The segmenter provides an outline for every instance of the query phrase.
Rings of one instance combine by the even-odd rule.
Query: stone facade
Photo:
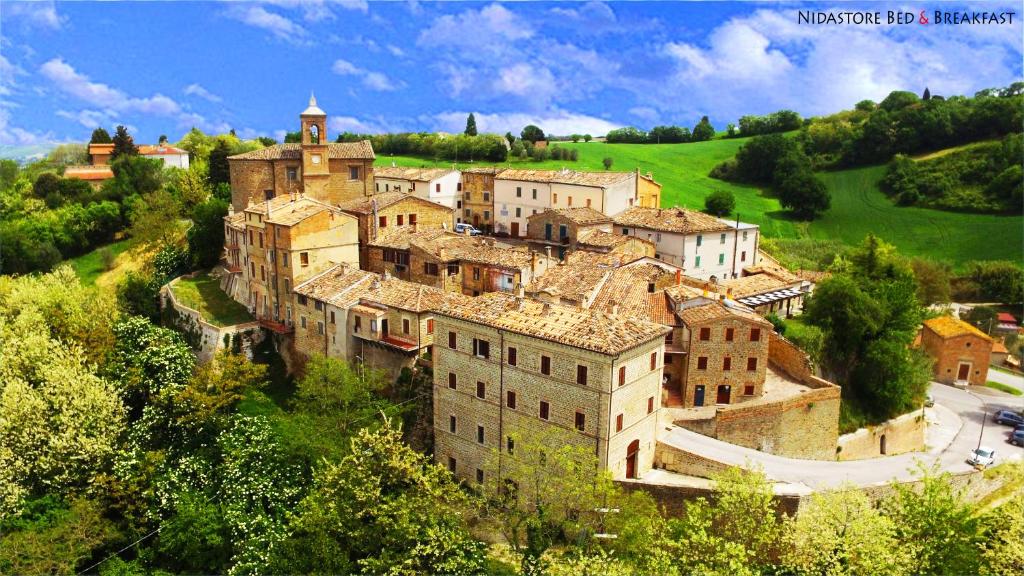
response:
[[[462,171],[463,212],[462,217],[463,221],[471,224],[485,233],[490,235],[494,230],[494,178],[501,168],[473,168]]]
[[[726,315],[688,323],[672,335],[678,334],[681,343],[685,343],[685,354],[680,354],[673,372],[679,370],[683,404],[687,407],[714,404],[732,404],[762,396],[769,349],[769,336],[772,332],[771,324],[766,321],[747,316]]]
[[[651,172],[647,172],[645,175],[641,175],[637,167],[637,176],[636,180],[637,184],[637,206],[645,208],[661,208],[661,193],[662,185],[656,182],[653,178]]]
[[[371,197],[342,203],[340,207],[343,211],[357,217],[360,252],[360,266],[364,269],[371,270],[370,263],[370,244],[377,240],[378,236],[400,230],[415,231],[437,229],[450,229],[453,224],[453,211],[449,208],[408,194],[391,192],[378,194]]]
[[[927,424],[922,410],[916,410],[867,428],[862,428],[857,431],[839,436],[837,458],[841,460],[854,460],[874,458],[887,455],[893,455],[924,450]]]

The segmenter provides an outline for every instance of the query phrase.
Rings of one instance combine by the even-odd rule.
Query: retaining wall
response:
[[[199,312],[181,303],[175,297],[171,288],[177,278],[160,289],[162,308],[173,310],[169,320],[176,328],[184,332],[187,340],[194,350],[199,361],[206,362],[213,358],[217,351],[226,347],[232,338],[241,337],[251,342],[259,341],[262,332],[257,322],[249,322],[230,326],[218,327],[204,320]]]

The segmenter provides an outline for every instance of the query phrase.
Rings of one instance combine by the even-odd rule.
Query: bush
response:
[[[605,157],[602,161],[605,170],[610,170],[613,164],[614,160],[613,158],[609,157]]]
[[[731,191],[723,190],[717,190],[708,195],[705,199],[705,212],[712,215],[721,217],[727,216],[733,212],[735,208],[735,197]]]
[[[109,271],[113,269],[116,258],[116,256],[113,251],[110,247],[105,247],[99,250],[99,254],[103,267],[105,271]]]
[[[979,292],[978,296],[983,300],[992,300],[1008,304],[1014,304],[1024,302],[1024,270],[1016,263],[1009,261],[975,261],[967,264],[967,273],[960,278],[974,283],[978,288]]]

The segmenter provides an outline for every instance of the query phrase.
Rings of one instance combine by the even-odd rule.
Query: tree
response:
[[[921,98],[923,101],[927,101],[931,99],[931,95],[930,90],[926,87]]]
[[[112,141],[114,145],[111,155],[111,161],[115,160],[123,155],[133,156],[138,154],[138,149],[135,145],[132,137],[125,126],[119,125],[116,129]]]
[[[129,233],[135,241],[144,244],[167,244],[173,240],[180,227],[179,221],[181,206],[172,195],[165,190],[161,190],[147,194],[134,202],[130,210],[130,223]]]
[[[192,264],[196,268],[209,268],[215,265],[220,259],[223,250],[224,240],[224,218],[228,211],[228,202],[215,198],[211,198],[205,202],[196,206],[192,212],[192,224],[187,233],[187,237]]]
[[[860,101],[854,106],[857,111],[868,112],[872,111],[877,107],[874,101],[867,99]]]
[[[260,136],[255,139],[264,147],[269,147],[277,144],[277,141],[273,138],[265,136]]]
[[[285,143],[301,143],[302,139],[302,135],[301,131],[297,131],[293,132],[286,132],[284,140]]]
[[[103,127],[98,127],[92,131],[90,140],[90,144],[104,144],[113,142],[109,134]]]
[[[119,322],[114,328],[116,344],[104,369],[104,375],[116,384],[129,411],[130,419],[134,420],[141,416],[143,409],[150,405],[159,406],[168,417],[173,413],[173,401],[189,380],[195,368],[196,359],[181,334],[170,329],[159,327],[140,317],[129,317]]]
[[[984,516],[982,520],[983,532],[982,556],[986,570],[982,572],[1000,576],[1008,576],[1024,572],[1024,495],[1019,492],[1003,504]]]
[[[228,143],[223,140],[219,140],[210,153],[209,158],[209,181],[212,186],[216,186],[222,183],[226,183],[230,184],[230,177],[229,164],[227,157],[231,155],[232,151]]]
[[[473,113],[470,113],[467,118],[466,127],[463,133],[468,136],[477,136],[477,129],[475,117]]]
[[[809,502],[803,505],[795,519],[787,521],[787,540],[790,546],[784,555],[782,563],[796,574],[841,576],[879,575],[912,575],[910,556],[897,539],[897,528],[892,519],[882,514],[862,491],[854,487],[845,487],[833,491],[819,492],[812,495]]]
[[[612,157],[605,157],[602,161],[603,167],[604,165],[605,170],[610,170],[613,164],[614,160]]]
[[[543,130],[536,126],[531,124],[523,128],[520,135],[522,139],[535,143],[539,141],[543,141],[545,137]]]
[[[592,139],[593,137],[589,134],[584,134],[583,137],[584,141],[589,143]]]
[[[74,574],[101,546],[111,543],[118,535],[110,520],[104,518],[102,507],[96,502],[84,499],[75,499],[68,505],[54,505],[51,496],[34,501],[12,524],[17,524],[20,529],[10,529],[0,522],[0,569],[9,574]]]
[[[692,130],[691,141],[697,142],[702,141],[707,141],[713,139],[715,134],[715,128],[711,125],[707,116],[703,116],[699,123]]]
[[[727,216],[733,212],[735,208],[735,198],[732,192],[727,190],[717,190],[705,197],[705,212],[712,215],[721,217]]]
[[[315,476],[312,491],[300,502],[288,527],[291,536],[274,549],[270,568],[273,573],[325,573],[414,574],[421,573],[472,574],[485,572],[484,545],[471,538],[463,519],[470,507],[467,497],[452,480],[449,473],[403,443],[400,432],[386,421],[377,431],[362,430],[352,439],[349,454],[338,462],[326,463]]]
[[[515,144],[517,140],[515,136],[509,131],[505,133],[505,139],[506,139],[508,143],[510,148],[514,148]]]
[[[577,143],[578,143],[581,138],[581,135],[577,134],[572,134],[571,137],[572,142]]]
[[[37,177],[33,187],[33,195],[40,199],[44,199],[59,194],[60,177],[50,172],[44,172]]]
[[[927,305],[951,302],[950,282],[951,270],[948,264],[923,258],[913,258],[910,262],[917,285],[917,298],[922,304]]]
[[[879,105],[880,109],[890,112],[899,111],[920,101],[917,95],[911,92],[905,91],[892,91]]]
[[[796,217],[802,220],[814,220],[829,209],[831,201],[830,195],[823,182],[808,170],[798,170],[783,176],[776,186],[776,190],[779,196],[780,204],[784,207],[790,209]]]

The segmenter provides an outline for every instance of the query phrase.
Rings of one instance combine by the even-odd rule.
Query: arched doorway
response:
[[[880,454],[885,455],[887,454],[886,439],[886,435],[882,434],[880,438]]]
[[[626,453],[626,478],[634,479],[638,477],[638,464],[639,440],[634,440],[628,445]]]

